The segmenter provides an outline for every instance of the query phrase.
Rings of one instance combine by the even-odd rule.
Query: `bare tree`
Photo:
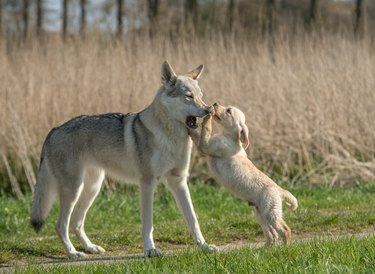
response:
[[[191,23],[188,21],[195,21],[197,17],[197,0],[185,0],[184,5],[185,23]]]
[[[355,15],[355,22],[354,31],[355,35],[359,38],[361,38],[364,36],[365,28],[365,0],[356,0]]]
[[[80,33],[82,37],[84,37],[86,26],[86,7],[87,1],[85,0],[80,0],[81,15],[80,24]]]
[[[28,34],[29,24],[29,0],[23,0],[22,12],[23,24],[23,35],[24,39],[26,39]]]
[[[159,0],[148,0],[148,17],[151,19],[155,18],[156,16],[157,18],[159,6]]]
[[[117,0],[117,37],[120,38],[121,38],[123,30],[123,0]]]
[[[62,5],[63,3],[62,11],[63,9],[62,20],[62,31],[63,39],[65,42],[67,34],[68,20],[68,8],[69,0],[63,0]]]
[[[2,34],[2,11],[3,13],[2,8],[3,2],[4,1],[0,0],[0,37]]]
[[[227,12],[227,16],[228,30],[231,31],[233,30],[234,14],[235,3],[234,0],[229,0],[228,5]]]
[[[150,37],[152,37],[154,32],[154,30],[157,26],[157,20],[159,9],[159,0],[148,0],[148,9],[149,27],[149,33]]]
[[[318,5],[319,0],[310,0],[309,17],[309,22],[310,24],[314,24],[317,19],[318,13]]]
[[[275,15],[276,1],[274,0],[266,0],[265,5],[265,13],[263,27],[263,34],[269,33],[267,34],[272,37],[273,35],[275,22]]]
[[[36,26],[37,24],[37,35],[40,36],[42,35],[43,27],[43,0],[37,0],[36,3],[37,21]]]

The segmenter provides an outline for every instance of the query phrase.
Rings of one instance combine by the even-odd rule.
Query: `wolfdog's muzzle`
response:
[[[188,116],[186,120],[186,124],[189,128],[194,129],[196,129],[198,126],[197,121],[197,117],[192,116]]]
[[[186,124],[189,128],[194,129],[198,128],[197,117],[204,117],[213,111],[215,109],[211,106],[209,106],[202,110],[202,115],[196,116],[188,116],[186,119]]]

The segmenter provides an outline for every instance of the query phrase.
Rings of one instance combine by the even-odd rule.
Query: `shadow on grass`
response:
[[[14,246],[10,248],[10,250],[13,254],[17,254],[33,256],[40,257],[48,257],[50,256],[46,253],[35,248],[27,247]]]
[[[86,262],[95,261],[113,261],[126,260],[139,259],[144,258],[144,254],[132,254],[120,256],[112,256],[100,257],[96,256],[90,257],[72,258],[68,258],[65,254],[57,255],[52,255],[46,252],[41,251],[35,248],[27,247],[12,247],[8,250],[14,254],[32,256],[41,258],[42,257],[47,258],[52,260],[42,263],[45,264],[54,264],[73,263],[77,263],[77,264]],[[6,262],[0,262],[0,266],[6,267],[7,266]]]

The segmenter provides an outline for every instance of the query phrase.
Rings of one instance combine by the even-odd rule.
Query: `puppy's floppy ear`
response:
[[[202,63],[201,65],[184,75],[190,77],[195,80],[197,80],[200,76],[203,71],[204,67],[204,66]]]
[[[248,148],[249,144],[249,140],[248,135],[249,133],[248,128],[245,124],[241,124],[239,127],[238,137],[240,142],[244,145],[244,149],[246,150]]]
[[[164,61],[162,65],[161,72],[161,81],[163,85],[172,84],[174,84],[177,78],[177,77],[173,69],[169,63],[167,62],[169,61]]]

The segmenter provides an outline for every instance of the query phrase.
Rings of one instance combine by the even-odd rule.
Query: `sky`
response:
[[[116,2],[113,0],[87,0],[87,12],[86,19],[88,28],[89,27],[94,25],[101,30],[114,31],[116,30],[116,9],[114,8],[110,9],[107,14],[103,14],[103,7],[106,2]],[[44,0],[43,4],[46,12],[43,24],[43,28],[47,31],[55,32],[61,30],[62,22],[62,0]],[[69,13],[69,32],[78,32],[79,28],[80,10],[79,6],[80,0],[70,0]],[[135,7],[138,0],[124,0],[125,9]],[[128,25],[128,18],[124,15],[124,32],[126,32]],[[134,23],[141,25],[143,18],[136,18],[137,22]],[[338,2],[352,2],[355,0],[332,0]]]
[[[113,10],[109,14],[106,18],[101,11],[104,3],[109,0],[87,0],[87,26],[94,23],[99,26],[100,29],[109,29],[114,30],[116,27],[115,12],[117,11]],[[60,31],[62,24],[62,0],[44,0],[44,9],[47,11],[45,16],[46,16],[45,22],[43,24],[44,29],[48,31]],[[77,31],[79,28],[79,18],[80,14],[79,5],[79,0],[71,0],[68,13],[70,17],[69,22],[69,26],[70,30]]]

